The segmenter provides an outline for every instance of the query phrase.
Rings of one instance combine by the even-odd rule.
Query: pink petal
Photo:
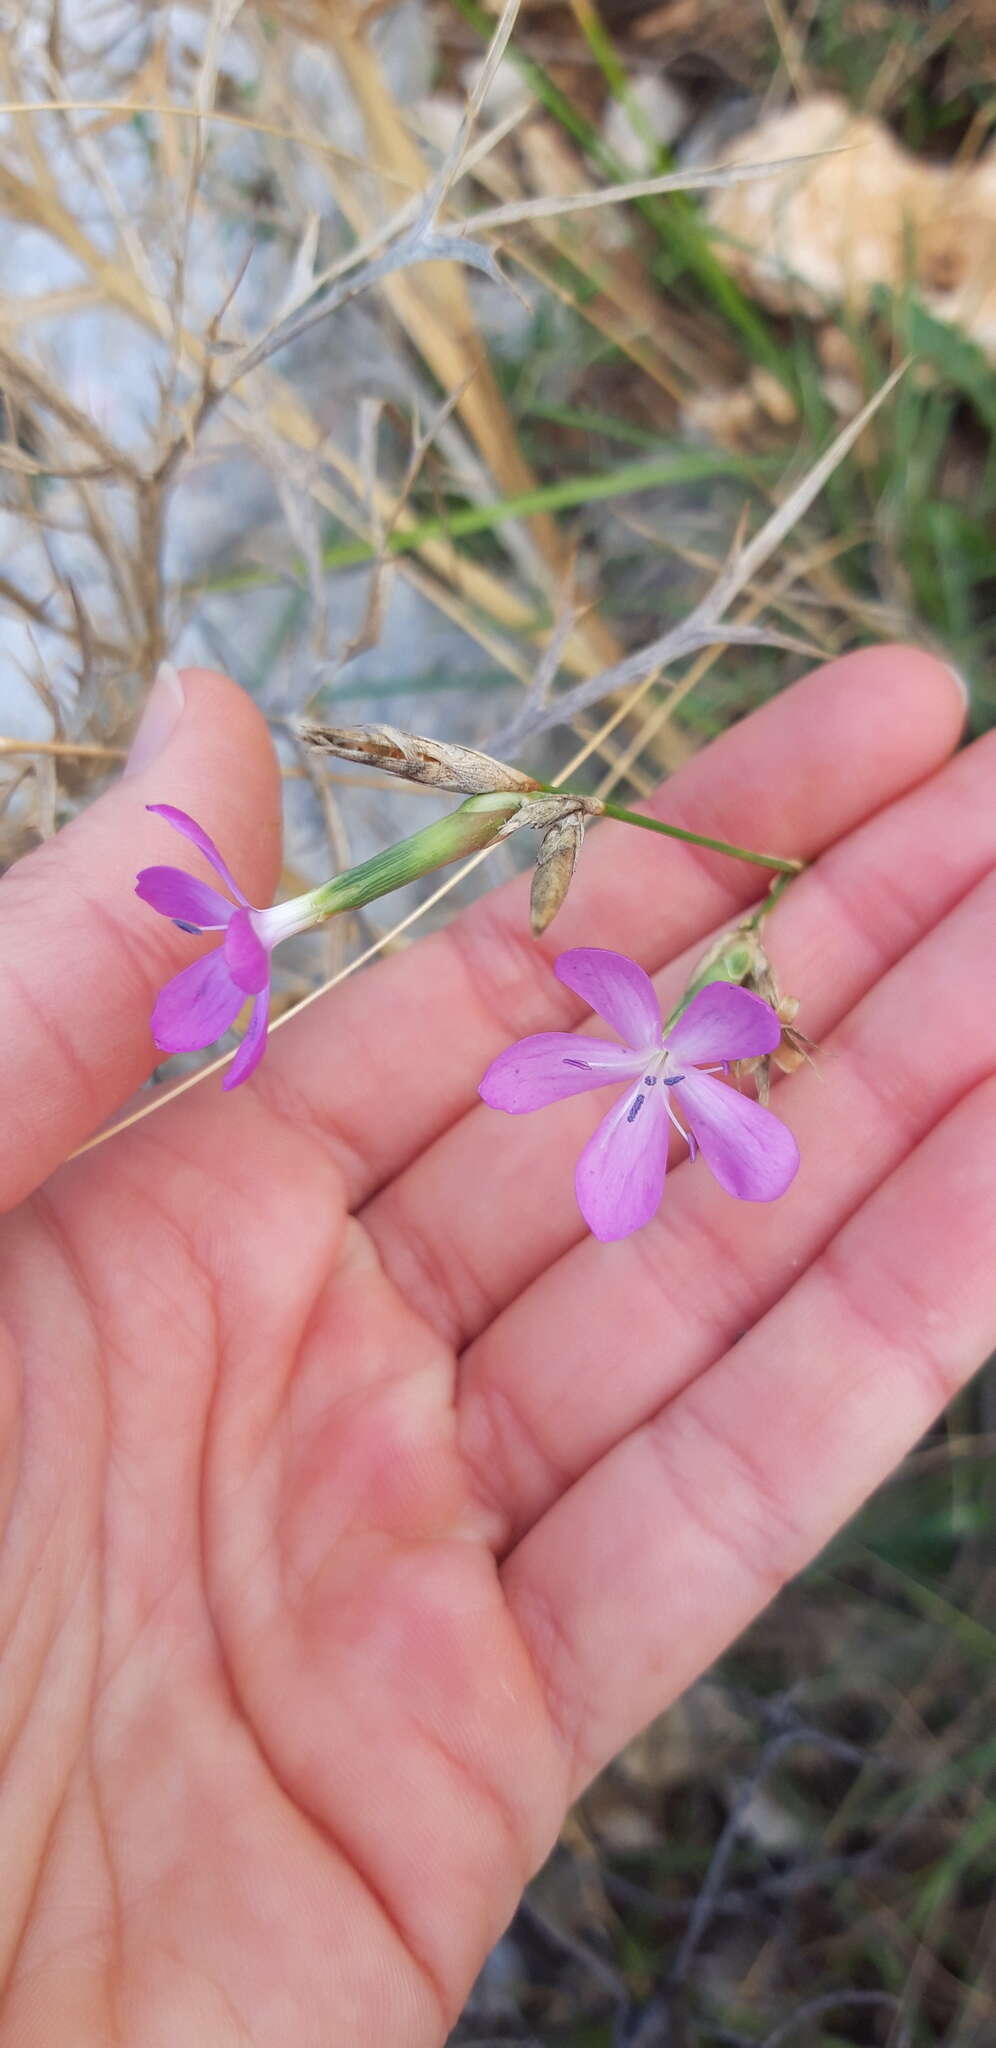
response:
[[[678,1111],[684,1114],[706,1162],[722,1187],[736,1198],[767,1202],[783,1195],[799,1168],[798,1146],[790,1131],[772,1112],[732,1086],[692,1069],[672,1089]]]
[[[269,955],[253,927],[250,911],[246,908],[240,908],[232,913],[224,943],[224,951],[228,970],[236,984],[246,993],[255,995],[266,986],[269,978]]]
[[[163,916],[207,930],[225,928],[233,914],[233,905],[215,889],[184,871],[171,866],[151,866],[140,871],[136,880],[136,894]]]
[[[597,1238],[606,1242],[624,1238],[647,1223],[657,1211],[663,1193],[667,1163],[669,1123],[664,1085],[646,1086],[639,1080],[601,1121],[577,1163],[575,1182],[577,1199],[586,1223]]]
[[[269,987],[255,999],[249,1026],[233,1061],[223,1079],[222,1085],[224,1089],[229,1090],[247,1080],[258,1065],[265,1049],[268,1029],[269,1007]]]
[[[615,1081],[631,1078],[642,1066],[642,1058],[627,1048],[586,1035],[560,1032],[537,1034],[516,1043],[498,1056],[488,1069],[479,1086],[479,1094],[489,1106],[517,1115]]]
[[[235,881],[214,842],[199,824],[182,810],[167,804],[153,804],[145,807],[152,813],[163,818],[174,829],[197,846],[224,881],[240,904],[247,905],[248,900]]]
[[[662,1025],[658,1001],[649,977],[643,969],[626,956],[602,948],[576,948],[561,954],[556,961],[554,970],[558,978],[582,997],[631,1047],[644,1051],[660,1045]]]
[[[705,987],[693,999],[666,1038],[668,1049],[679,1063],[701,1066],[763,1055],[774,1050],[781,1036],[781,1026],[773,1008],[760,997],[738,986],[723,982],[716,982]]]
[[[216,948],[171,979],[159,993],[152,1015],[152,1033],[157,1045],[164,1051],[175,1052],[199,1049],[212,1043],[229,1028],[244,1003],[245,993],[233,980],[228,970],[222,948]]]

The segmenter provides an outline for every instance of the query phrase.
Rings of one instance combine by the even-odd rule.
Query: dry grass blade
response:
[[[901,363],[858,415],[848,424],[746,545],[739,548],[698,605],[683,622],[597,676],[582,682],[545,707],[526,706],[513,723],[490,740],[497,753],[513,752],[528,740],[557,725],[568,723],[602,699],[640,681],[650,670],[658,671],[704,644],[735,639],[738,629],[723,624],[723,614],[730,603],[741,593],[807,511],[832,473],[837,469],[908,368],[908,362]]]
[[[739,166],[718,166],[685,170],[603,187],[568,195],[515,202],[470,214],[460,223],[461,235],[472,235],[523,222],[557,218],[565,215],[672,193],[721,188],[736,184],[754,182],[773,175],[793,165],[811,161],[818,156],[842,153],[838,151],[822,151],[809,154]]]
[[[385,165],[375,164],[325,137],[300,126],[282,126],[213,106],[204,107],[173,101],[157,101],[144,98],[132,100],[111,100],[80,98],[42,98],[37,100],[0,100],[0,116],[40,115],[46,113],[74,114],[88,112],[102,113],[125,122],[132,122],[137,115],[154,115],[170,120],[195,122],[206,121],[316,151],[360,173],[374,168],[380,177],[411,190],[403,176]]]
[[[435,226],[441,208],[465,166],[468,150],[478,119],[508,46],[520,11],[521,0],[505,0],[505,4],[473,86],[467,98],[459,128],[449,151],[426,195],[424,217]]]

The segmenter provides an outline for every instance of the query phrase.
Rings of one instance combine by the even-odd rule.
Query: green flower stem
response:
[[[745,943],[736,944],[735,939],[728,949],[688,983],[678,1002],[665,1020],[664,1031],[666,1036],[695,997],[707,987],[720,982],[735,986],[743,986],[755,963],[752,949]]]
[[[758,961],[758,949],[752,937],[797,876],[781,874],[753,913],[742,919],[688,984],[681,998],[666,1020],[665,1034],[670,1031],[696,995],[708,986],[720,982],[743,986],[756,968]]]
[[[773,870],[787,877],[793,877],[801,871],[805,863],[796,859],[787,859],[771,854],[754,851],[713,838],[695,833],[665,822],[647,817],[606,800],[603,806],[604,814],[614,819],[720,853],[759,866]]]
[[[744,921],[744,930],[757,931],[796,877],[792,874],[781,874],[750,918]],[[800,862],[797,872],[801,872],[805,864]]]
[[[486,847],[496,839],[504,823],[519,807],[523,799],[516,794],[496,793],[474,797],[453,812],[336,877],[312,893],[313,919],[315,925],[340,912],[356,909],[428,873]]]

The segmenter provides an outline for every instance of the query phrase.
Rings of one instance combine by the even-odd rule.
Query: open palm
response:
[[[996,1094],[992,1082],[996,988],[996,746],[987,740],[947,763],[963,710],[948,672],[923,654],[882,649],[835,663],[726,736],[668,786],[659,807],[675,821],[816,860],[773,916],[769,945],[825,1058],[778,1087],[777,1105],[799,1139],[804,1166],[789,1196],[772,1209],[733,1203],[698,1167],[676,1166],[655,1224],[611,1248],[584,1237],[570,1168],[600,1109],[582,1096],[533,1119],[502,1119],[476,1101],[483,1068],[512,1037],[585,1019],[547,964],[564,944],[610,945],[645,962],[669,1008],[709,936],[757,891],[757,875],[714,857],[602,825],[551,941],[529,942],[519,885],[494,893],[450,928],[350,982],[278,1033],[254,1082],[226,1097],[213,1080],[90,1155],[53,1170],[148,1071],[151,994],[195,949],[130,895],[135,868],[176,854],[146,802],[178,804],[202,819],[257,902],[274,882],[278,788],[265,731],[248,701],[220,677],[187,672],[185,712],[163,751],[3,882],[0,1414],[0,1922],[3,2043],[420,2048],[438,2045],[574,1794],[626,1738],[677,1694],[857,1506],[983,1355],[996,1330]]]

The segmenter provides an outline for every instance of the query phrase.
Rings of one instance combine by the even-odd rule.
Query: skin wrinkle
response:
[[[868,1301],[861,1301],[854,1292],[851,1262],[837,1232],[813,1265],[813,1274],[824,1276],[849,1317],[861,1330],[871,1333],[878,1347],[901,1360],[905,1369],[912,1365],[923,1382],[931,1415],[941,1413],[961,1385],[961,1376],[954,1364],[948,1371],[925,1343],[896,1345],[894,1334],[895,1317],[879,1319]],[[890,1288],[901,1295],[913,1308],[918,1329],[930,1328],[929,1317],[935,1305],[921,1296],[911,1282],[898,1282],[894,1273],[888,1275]],[[946,1114],[951,1115],[961,1104],[993,1086],[991,1080],[963,1092]]]
[[[507,1043],[540,1029],[573,1029],[589,1007],[553,977],[553,987],[537,977],[538,954],[548,968],[558,948],[548,936],[535,942],[510,906],[497,907],[488,896],[476,903],[466,922],[456,920],[441,934],[462,970],[465,986],[478,1016],[483,1019],[488,1035]],[[505,971],[505,963],[512,963],[511,977]],[[551,1008],[556,1012],[546,1021]]]
[[[68,1757],[61,1787],[55,1795],[46,1821],[42,1840],[20,1923],[13,1937],[0,1978],[13,1983],[18,1981],[19,1961],[47,1872],[52,1849],[63,1814],[73,1772],[79,1757],[72,1753]],[[8,1747],[4,1759],[4,1774],[9,1777],[13,1757],[29,1724],[29,1716],[37,1701],[49,1663],[58,1652],[66,1631],[75,1616],[77,1600],[88,1592],[85,1575],[66,1611],[57,1622],[54,1634],[47,1646],[35,1692],[18,1726],[13,1744]],[[97,1621],[98,1643],[94,1645],[87,1696],[79,1702],[79,1715],[85,1715],[93,1699],[99,1639],[99,1620]]]
[[[330,1420],[338,1413],[347,1412],[347,1419],[353,1421],[378,1405],[384,1395],[394,1392],[403,1385],[413,1386],[416,1378],[432,1383],[440,1379],[439,1363],[424,1365],[415,1375],[409,1365],[404,1364],[396,1371],[378,1378],[362,1388],[354,1388],[338,1402],[333,1401],[326,1412],[311,1423],[311,1435],[316,1438],[324,1433]],[[277,1535],[283,1538],[283,1556],[285,1583],[299,1600],[313,1594],[320,1585],[328,1559],[321,1555],[312,1574],[291,1565],[286,1527],[290,1514],[298,1511],[299,1499],[287,1500],[278,1518]],[[337,1541],[346,1540],[350,1534],[366,1533],[348,1527],[337,1533]],[[448,1523],[439,1533],[447,1539],[454,1533]]]
[[[127,1641],[112,1662],[101,1653],[99,1675],[95,1683],[94,1704],[103,1701],[140,1646],[143,1637],[177,1593],[177,1581],[173,1580],[158,1591],[151,1600],[142,1605]],[[111,1454],[109,1462],[118,1481],[130,1494],[134,1503],[141,1508],[141,1496],[136,1484],[129,1481],[125,1466]],[[109,1353],[125,1356],[120,1345],[109,1342],[107,1348]]]
[[[212,1154],[209,1166],[187,1149],[185,1135],[179,1130],[172,1145],[165,1119],[151,1119],[136,1136],[142,1149],[150,1147],[157,1166],[147,1177],[141,1170],[136,1172],[136,1187],[147,1192],[164,1166],[195,1174],[204,1188],[209,1237],[213,1232],[220,1185],[229,1212],[241,1206],[248,1226],[259,1223],[258,1189],[241,1174],[235,1179],[224,1179],[224,1153]],[[313,1133],[293,1121],[286,1127],[269,1105],[252,1098],[252,1113],[261,1112],[268,1127],[262,1135],[289,1136],[301,1155],[300,1177],[315,1183],[320,1172],[326,1176],[324,1189],[316,1188],[313,1206],[329,1216],[339,1214],[342,1207],[342,1176],[338,1167],[314,1141]],[[206,1285],[214,1291],[222,1283],[210,1267],[209,1254],[202,1252],[188,1223],[179,1224],[168,1212],[158,1212],[198,1269]],[[329,1248],[327,1265],[330,1270],[337,1256],[341,1232]],[[193,1113],[188,1105],[187,1117]]]
[[[198,1493],[198,1540],[196,1551],[201,1596],[215,1647],[219,1676],[225,1697],[270,1779],[293,1811],[299,1814],[327,1847],[331,1847],[345,1869],[352,1870],[386,1926],[402,1947],[404,1961],[416,1969],[445,2028],[454,2015],[441,1978],[405,1933],[404,1926],[358,1856],[346,1854],[328,1818],[289,1789],[260,1728],[247,1709],[227,1647],[225,1630],[213,1603],[208,1563],[210,1508],[207,1501],[207,1484],[212,1442],[217,1436],[217,1402],[225,1377],[225,1345],[219,1345],[219,1361],[204,1421]],[[291,1347],[292,1368],[300,1359],[301,1343]],[[312,1312],[317,1306],[317,1298],[312,1298]],[[197,1261],[192,1244],[191,1256]]]
[[[156,1200],[154,1175],[146,1181],[136,1176],[131,1192],[133,1198],[155,1217],[157,1226],[182,1254],[200,1283],[200,1297],[211,1318],[212,1337],[204,1348],[206,1357],[218,1350],[217,1329],[218,1319],[214,1277],[206,1270],[192,1241],[171,1212]],[[164,1589],[142,1616],[138,1632],[132,1636],[112,1665],[104,1669],[104,1644],[100,1643],[95,1668],[93,1699],[95,1703],[105,1695],[133,1654],[141,1635],[163,1602],[168,1602],[177,1588],[172,1585]],[[68,1233],[56,1224],[53,1205],[49,1200],[47,1207],[51,1223],[58,1229],[59,1241],[77,1276],[77,1287],[84,1290],[89,1305],[90,1296],[86,1278]],[[107,1553],[106,1522],[102,1516],[101,1537],[101,1556]],[[105,1419],[108,1438],[113,1441],[113,1425],[109,1413]],[[203,1447],[206,1440],[206,1417],[199,1465],[203,1463]],[[202,1547],[199,1542],[194,1551],[200,1564]],[[105,1375],[105,1404],[108,1397]],[[105,1440],[105,1459],[109,1446]]]
[[[1,1563],[14,1509],[18,1475],[23,1454],[24,1392],[22,1362],[10,1327],[0,1311],[0,1561]]]
[[[278,1400],[278,1412],[291,1442],[301,1418],[294,1413],[294,1387],[306,1371],[303,1359],[321,1333],[320,1326],[329,1314],[328,1293],[350,1283],[351,1265],[357,1254],[356,1234],[363,1229],[354,1218],[347,1217],[340,1242],[340,1258],[330,1260],[317,1282],[302,1320],[297,1342],[290,1354],[286,1370],[282,1378]],[[312,1411],[307,1418],[307,1433],[311,1435],[324,1426],[341,1404],[333,1393],[318,1415]],[[371,1239],[363,1232],[362,1252],[370,1252],[373,1282],[384,1279],[384,1269]]]
[[[215,1637],[224,1666],[227,1686],[233,1702],[243,1723],[248,1719],[238,1689],[238,1684],[225,1650],[224,1633],[216,1616],[214,1622]],[[358,1869],[358,1873],[375,1902],[387,1916],[410,1950],[412,1944],[404,1934],[402,1923],[396,1919],[365,1869]],[[266,1764],[284,1790],[281,1780],[262,1738],[254,1726],[251,1731]],[[442,1996],[441,1983],[428,1960],[416,1953],[416,1960],[428,1975],[432,1988]],[[340,1846],[328,1824],[310,1812],[308,1818],[325,1833],[336,1848]],[[205,1441],[215,1434],[214,1399],[205,1426]],[[205,1575],[203,1592],[208,1612],[212,1612]],[[383,1382],[378,1382],[370,1391],[375,1395],[382,1391]],[[216,1391],[223,1378],[224,1368],[223,1364],[216,1383]],[[312,1302],[312,1314],[319,1304]],[[299,1357],[300,1344],[294,1356]],[[205,1540],[202,1534],[202,1553]],[[202,1530],[204,1509],[202,1504]]]
[[[333,1104],[323,1099],[316,1105],[294,1081],[288,1065],[264,1059],[254,1078],[256,1092],[281,1128],[289,1128],[299,1133],[305,1131],[322,1145],[326,1159],[337,1175],[340,1207],[348,1209],[347,1189],[368,1179],[370,1174],[370,1161],[347,1137],[333,1114]]]
[[[880,918],[863,921],[860,907],[833,871],[834,864],[818,860],[805,873],[806,892],[817,899],[811,913],[813,927],[820,925],[820,894],[830,908],[831,928],[836,924],[842,926],[839,951],[845,948],[856,951],[861,959],[868,962],[868,985],[872,984],[885,969],[903,956],[910,943],[907,928],[894,944],[890,933],[888,942],[879,936]],[[864,882],[855,874],[851,883],[864,888]],[[892,894],[883,891],[892,911]],[[914,939],[920,935],[918,926],[913,926]]]
[[[356,1852],[347,1852],[331,1823],[286,1782],[260,1728],[253,1719],[243,1699],[233,1667],[225,1648],[223,1635],[208,1607],[227,1695],[236,1715],[266,1774],[290,1810],[295,1813],[326,1848],[331,1849],[342,1868],[353,1875],[402,1952],[402,1962],[416,1972],[438,2018],[442,2041],[455,2016],[452,1999],[433,1965],[419,1953],[387,1899]]]
[[[843,1073],[850,1084],[871,1103],[873,1113],[885,1127],[896,1126],[903,1140],[915,1144],[924,1133],[917,1113],[918,1087],[904,1078],[902,1072],[890,1068],[888,1075],[874,1074],[870,1070],[861,1049],[857,1011],[852,1011],[834,1033],[827,1050],[827,1058],[834,1060],[834,1077]],[[862,1192],[855,1206],[865,1199],[892,1169],[888,1164],[880,1176]],[[862,1116],[851,1116],[851,1126],[857,1140],[861,1138],[866,1127]],[[951,1104],[946,1102],[937,1110],[935,1120],[940,1120]],[[846,1218],[842,1217],[836,1227],[841,1228]]]
[[[225,1634],[214,1611],[206,1559],[209,1542],[206,1531],[209,1514],[205,1504],[205,1487],[209,1458],[209,1442],[214,1432],[214,1409],[224,1376],[224,1349],[222,1345],[204,1422],[199,1470],[196,1564],[203,1607],[209,1623],[216,1659],[216,1677],[233,1715],[246,1734],[262,1766],[284,1799],[339,1857],[344,1867],[353,1871],[390,1930],[403,1946],[404,1960],[419,1971],[435,2005],[445,2020],[442,1986],[428,1962],[423,1960],[406,1937],[402,1926],[357,1858],[345,1856],[329,1823],[289,1792],[256,1724],[246,1710],[225,1645]],[[175,1219],[165,1213],[162,1219],[181,1240],[193,1266],[200,1272],[217,1317],[214,1279],[205,1272],[193,1242],[180,1232]]]
[[[103,1653],[102,1600],[98,1597],[95,1603],[96,1624],[84,1710],[90,1715],[85,1731],[86,1766],[93,1793],[93,1810],[98,1832],[98,1841],[111,1901],[110,1950],[104,1966],[105,2006],[113,2023],[113,1999],[114,1959],[122,1954],[120,1897],[110,1850],[110,1842],[98,1796],[92,1746],[96,1723],[92,1716],[99,1694],[99,1675]],[[51,1197],[44,1190],[33,1196],[33,1208],[42,1220],[57,1257],[63,1261],[72,1280],[78,1303],[89,1324],[92,1363],[103,1393],[104,1411],[101,1452],[106,1463],[109,1421],[107,1379],[101,1369],[103,1363],[97,1330],[95,1310],[84,1271],[69,1233],[64,1227]],[[35,1880],[9,1964],[9,1981],[16,1982],[18,1960],[44,1882],[78,1757],[69,1754],[61,1794],[53,1810],[35,1872]],[[98,1580],[102,1586],[107,1576],[107,1518],[103,1508],[99,1518],[96,1555]],[[75,1605],[75,1599],[63,1621],[59,1624],[49,1654],[54,1653]]]
[[[161,925],[147,934],[143,923],[141,933],[135,926],[131,907],[127,916],[117,912],[110,898],[103,894],[82,889],[81,900],[87,916],[104,929],[110,941],[116,964],[121,953],[134,978],[134,997],[144,999],[155,986],[161,973],[169,973],[174,967],[178,950],[169,930]],[[129,991],[122,989],[122,1004],[128,1003]]]
[[[511,1798],[503,1796],[497,1785],[475,1770],[446,1743],[438,1729],[431,1729],[422,1723],[418,1731],[427,1746],[472,1793],[476,1804],[482,1806],[494,1816],[500,1834],[513,1853],[510,1858],[514,1879],[508,1890],[517,1897],[525,1888],[538,1866],[539,1860],[527,1836],[526,1819],[520,1807],[514,1806]],[[459,2016],[460,2006],[458,2002],[451,2010],[451,2021]]]
[[[694,1315],[702,1332],[702,1360],[669,1390],[668,1403],[711,1367],[717,1349],[733,1342],[743,1333],[745,1313],[757,1321],[784,1294],[784,1285],[755,1308],[744,1301],[754,1283],[751,1265],[732,1254],[717,1206],[716,1216],[681,1214],[681,1268],[686,1273],[696,1267],[700,1243],[712,1268],[713,1280],[707,1300],[682,1299],[680,1313],[687,1324]],[[610,1447],[602,1444],[581,1467],[558,1462],[553,1453],[522,1420],[507,1388],[490,1376],[475,1388],[475,1429],[482,1404],[488,1416],[505,1411],[514,1418],[516,1436],[528,1447],[534,1469],[539,1465],[545,1484],[538,1516],[511,1516],[499,1488],[489,1484],[495,1465],[514,1478],[517,1464],[508,1454],[502,1434],[488,1432],[484,1448],[476,1450],[462,1442],[462,1454],[485,1489],[484,1504],[502,1518],[494,1538],[500,1556],[508,1555],[546,1510],[546,1504],[600,1462]],[[670,1273],[660,1254],[671,1227],[663,1212],[650,1225],[627,1240],[627,1248],[640,1263],[643,1284],[650,1283],[669,1316],[674,1314],[674,1302],[667,1290]],[[651,1408],[627,1421],[627,1434],[652,1422],[656,1409]],[[669,1170],[669,1178],[691,1164],[686,1153]],[[737,1276],[735,1290],[723,1284],[730,1270]]]
[[[713,1261],[712,1280],[707,1297],[691,1301],[685,1296],[681,1310],[682,1316],[695,1316],[706,1342],[714,1342],[728,1324],[739,1329],[743,1315],[742,1292],[749,1290],[754,1278],[749,1256],[742,1258],[731,1250],[718,1200],[710,1196],[709,1210],[698,1215],[683,1209],[679,1224],[681,1267],[685,1274],[696,1271],[699,1245],[704,1246],[706,1258]],[[660,1256],[670,1234],[666,1212],[660,1212],[647,1229],[632,1236],[632,1251],[641,1266],[645,1284],[648,1280],[670,1314],[674,1314],[674,1301],[666,1291],[668,1269]],[[686,1149],[669,1170],[669,1178],[694,1165]],[[734,1278],[733,1288],[727,1284],[729,1274]],[[670,1227],[673,1241],[676,1229]],[[687,1179],[678,1186],[689,1186]]]
[[[54,1045],[58,1059],[52,1064],[66,1068],[75,1079],[86,1101],[96,1103],[94,1076],[82,1057],[73,1034],[64,1026],[57,1010],[36,996],[28,980],[20,974],[13,960],[4,954],[4,975],[18,1001],[28,1013],[33,1031]],[[23,1147],[30,1154],[38,1135],[39,1112],[46,1104],[31,1103],[36,1115],[29,1119],[20,1114],[16,1102],[12,1106],[8,1092],[4,1098],[4,1117],[14,1117],[28,1134]],[[10,1142],[10,1134],[6,1133],[8,1154],[16,1156],[21,1147]],[[33,1182],[27,1190],[17,1190],[12,1199],[16,1202],[38,1182]],[[97,1121],[98,1109],[95,1105],[92,1120]]]
[[[130,920],[117,914],[105,896],[80,889],[76,916],[82,927],[88,920],[105,931],[116,959],[121,956],[121,972],[129,972],[133,986],[121,988],[122,1011],[145,999],[160,975],[175,965],[175,950],[155,932],[148,941],[138,936]],[[58,1064],[74,1078],[89,1108],[89,1121],[93,1127],[101,1120],[104,1080],[82,1057],[75,1032],[65,1027],[56,1008],[37,999],[30,981],[19,973],[9,949],[5,952],[4,971],[17,997],[31,1015],[35,1029],[53,1041],[58,1055]],[[45,917],[51,910],[44,892],[34,886],[34,894],[42,897]],[[5,890],[19,878],[16,867],[11,877],[4,877]],[[9,1103],[5,1101],[5,1115],[16,1114]]]
[[[564,1754],[569,1804],[595,1772],[584,1751],[581,1735],[586,1703],[583,1684],[570,1677],[578,1668],[573,1646],[552,1605],[545,1599],[534,1580],[504,1588],[518,1627],[554,1737]],[[501,1565],[503,1585],[507,1566],[514,1558]]]
[[[55,1511],[32,1546],[31,1563],[24,1573],[25,1587],[19,1587],[11,1606],[11,1624],[5,1636],[2,1647],[2,1654],[7,1657],[11,1656],[17,1646],[17,1631],[28,1615],[28,1603],[26,1599],[27,1581],[35,1581],[35,1561],[45,1556],[51,1539],[58,1528],[58,1510]],[[58,1627],[58,1623],[53,1621],[53,1626]]]
[[[371,1221],[370,1235],[376,1246],[384,1272],[406,1301],[448,1347],[458,1347],[471,1320],[469,1305],[473,1301],[475,1325],[482,1316],[487,1326],[501,1310],[464,1257],[452,1265],[444,1260],[418,1220],[418,1210],[389,1188],[379,1199],[386,1211],[386,1230],[378,1209]],[[461,1288],[461,1279],[471,1284]],[[359,1221],[365,1222],[362,1210]]]
[[[662,1467],[667,1481],[687,1518],[719,1550],[726,1553],[741,1571],[746,1566],[754,1585],[761,1590],[765,1606],[809,1553],[806,1537],[797,1519],[787,1512],[785,1502],[771,1491],[761,1462],[753,1457],[695,1402],[696,1391],[703,1382],[696,1377],[687,1393],[665,1403],[639,1433]],[[723,1460],[715,1487],[697,1490],[687,1484],[683,1459],[684,1443],[673,1443],[676,1429],[680,1437],[698,1431]],[[735,1479],[734,1527],[729,1522],[730,1494],[726,1473]],[[758,1517],[736,1513],[736,1505],[759,1508]],[[719,1513],[710,1513],[714,1500],[719,1504]]]
[[[514,1445],[522,1446],[532,1472],[539,1466],[547,1498],[556,1498],[561,1490],[573,1481],[575,1474],[561,1464],[526,1424],[508,1388],[493,1377],[480,1389],[474,1417],[475,1431],[484,1417],[483,1443],[468,1441],[466,1429],[460,1429],[460,1455],[469,1472],[474,1503],[483,1509],[490,1525],[489,1541],[501,1562],[524,1532],[510,1518],[507,1505],[510,1478],[517,1478],[520,1461],[514,1454]]]
[[[92,1810],[105,1872],[110,1906],[110,1922],[108,1948],[103,1967],[105,2009],[119,2039],[124,2042],[119,1992],[123,1982],[125,1948],[123,1911],[121,1893],[111,1848],[111,1837],[99,1792],[99,1777],[94,1765],[93,1740],[97,1726],[92,1722],[87,1745],[87,1777],[91,1795]]]
[[[280,1429],[283,1435],[282,1458],[285,1468],[294,1452],[293,1384],[304,1369],[302,1361],[326,1309],[325,1291],[341,1277],[345,1234],[352,1226],[344,1215],[341,1225],[337,1226],[310,1286],[306,1291],[293,1330],[287,1333],[285,1369],[271,1385],[267,1429],[261,1430],[252,1469],[254,1477],[273,1448],[273,1430]],[[323,1171],[331,1169],[329,1198],[325,1213],[335,1215],[342,1211],[342,1174],[323,1148],[319,1154]],[[205,1462],[210,1455],[212,1443],[219,1435],[215,1402],[205,1423]],[[219,1396],[224,1388],[226,1347],[220,1353],[222,1363],[218,1378]],[[278,1544],[285,1521],[281,1512],[274,1531]],[[272,1120],[280,1121],[267,1103],[265,1112]],[[301,1130],[292,1125],[295,1140],[300,1144]],[[312,1432],[321,1425],[312,1418],[310,1426]],[[329,1413],[334,1412],[336,1403],[332,1401]]]
[[[912,895],[907,901],[902,894],[902,877],[894,865],[887,874],[869,884],[868,872],[842,860],[834,847],[807,871],[807,882],[815,898],[813,923],[819,922],[821,892],[830,909],[831,917],[842,926],[842,943],[868,954],[873,971],[878,972],[904,955],[923,935],[920,900]],[[947,903],[935,923],[951,909]]]
[[[237,2040],[234,2034],[229,2042],[222,2044],[222,2048],[253,2048],[253,2037],[246,2022],[240,2014],[222,1984],[204,1970],[196,1969],[179,1954],[164,1945],[159,1952],[175,1967],[178,1975],[207,1986],[212,1996],[225,2010],[226,2014],[237,2034]],[[130,2048],[130,2044],[122,2037],[121,2048]]]

